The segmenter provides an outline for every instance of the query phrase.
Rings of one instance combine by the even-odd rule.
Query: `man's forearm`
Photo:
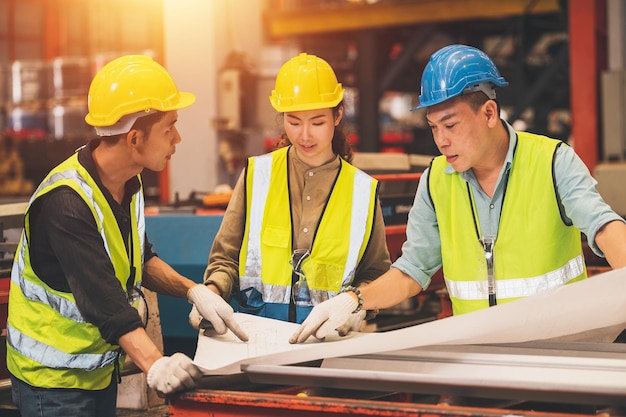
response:
[[[138,328],[120,337],[119,344],[128,356],[143,372],[147,373],[154,362],[163,356],[154,343],[149,337],[143,328]]]
[[[143,273],[143,286],[158,293],[183,298],[187,298],[187,293],[189,289],[198,284],[175,271],[172,267],[159,258],[155,256],[144,264]]]
[[[371,310],[382,309],[392,307],[409,298],[419,293],[422,289],[420,285],[412,278],[396,268],[392,268],[372,282],[359,288],[363,299],[363,310]]]
[[[604,225],[596,235],[595,237],[595,241],[597,245],[604,254],[609,265],[614,269],[622,268],[626,266],[626,224],[619,220],[615,220]]]

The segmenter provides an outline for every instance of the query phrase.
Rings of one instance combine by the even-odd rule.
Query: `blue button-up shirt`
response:
[[[614,220],[624,221],[602,198],[596,188],[597,182],[591,175],[587,167],[570,146],[560,146],[557,150],[554,170],[557,189],[566,214],[577,228],[586,235],[590,247],[598,256],[605,256],[595,243],[595,235],[602,226]],[[423,289],[429,287],[431,276],[442,267],[441,243],[436,215],[427,188],[429,170],[426,168],[420,180],[413,206],[408,215],[407,232],[407,239],[402,248],[402,254],[392,265],[415,279]],[[508,123],[504,122],[509,134],[509,147],[504,164],[499,175],[493,198],[483,192],[474,174],[472,169],[461,173],[461,177],[471,185],[481,234],[497,236],[500,216],[506,183],[505,179],[513,163],[513,153],[517,140],[516,132]],[[455,172],[450,164],[444,172],[448,174]]]

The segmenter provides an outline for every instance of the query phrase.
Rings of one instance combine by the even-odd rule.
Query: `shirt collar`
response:
[[[317,172],[330,170],[334,170],[338,169],[341,163],[338,155],[335,155],[335,158],[328,162],[318,167],[312,168],[306,164],[298,157],[294,147],[292,145],[288,151],[289,159],[293,162],[295,167],[301,172],[306,172],[310,171]]]
[[[511,125],[507,121],[502,120],[503,125],[507,129],[509,136],[509,146],[505,160],[505,166],[508,170],[510,168],[513,162],[514,152],[516,147],[517,141],[517,135],[515,131]]]

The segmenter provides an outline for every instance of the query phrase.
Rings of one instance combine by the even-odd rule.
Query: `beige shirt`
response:
[[[339,157],[319,167],[312,168],[303,163],[293,148],[289,150],[289,174],[293,228],[294,232],[294,249],[310,249],[315,232],[341,163]],[[229,299],[234,284],[238,282],[239,254],[244,232],[245,200],[244,173],[242,172],[235,187],[220,228],[214,241],[209,258],[209,263],[204,275],[205,284],[213,283],[219,287],[224,298]],[[353,285],[357,286],[362,283],[372,281],[389,269],[391,263],[386,243],[385,227],[379,201],[377,200],[373,231],[367,248],[357,268]]]

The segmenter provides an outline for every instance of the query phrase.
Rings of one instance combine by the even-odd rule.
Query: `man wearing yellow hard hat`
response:
[[[233,310],[225,301],[208,288],[180,275],[155,255],[145,233],[143,193],[140,174],[144,168],[159,171],[165,168],[181,139],[176,127],[177,111],[191,105],[195,100],[194,94],[179,91],[171,77],[163,67],[147,56],[131,55],[112,60],[95,75],[89,90],[87,123],[94,127],[98,136],[52,170],[34,192],[25,215],[25,225],[12,270],[7,329],[7,365],[11,375],[13,399],[22,416],[116,416],[117,383],[126,355],[147,375],[148,386],[163,394],[193,387],[202,374],[187,356],[181,353],[164,357],[144,330],[146,318],[140,317],[138,308],[143,298],[142,287],[172,296],[187,297],[218,332],[225,333],[228,327],[244,341],[248,338],[233,318]]]
[[[225,298],[230,297],[235,310],[270,318],[301,323],[315,306],[342,292],[357,291],[358,286],[373,279],[390,268],[390,260],[386,245],[384,224],[379,201],[377,181],[351,164],[352,154],[349,143],[341,127],[344,111],[344,90],[330,65],[320,57],[302,53],[285,62],[279,72],[269,102],[281,114],[284,131],[277,150],[267,154],[250,158],[236,185],[221,226],[213,245],[205,275],[205,283],[219,288]],[[360,327],[366,311],[356,311],[339,329],[341,335]],[[202,327],[202,313],[192,307],[190,322],[194,327]]]

